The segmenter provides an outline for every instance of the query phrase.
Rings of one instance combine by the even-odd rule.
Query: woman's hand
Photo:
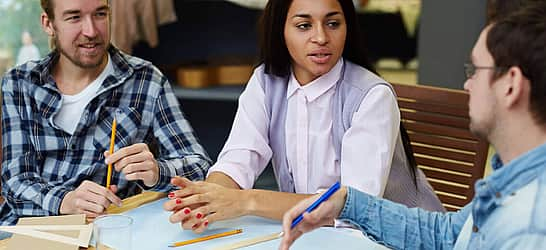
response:
[[[248,201],[243,190],[226,188],[217,184],[200,181],[192,182],[185,178],[179,177],[174,177],[171,181],[172,184],[180,187],[180,190],[173,191],[169,195],[170,200],[164,203],[164,209],[173,213],[168,220],[172,223],[176,223],[180,222],[184,229],[190,229],[197,233],[201,233],[207,228],[209,224],[218,221],[242,216],[248,213],[247,205]]]

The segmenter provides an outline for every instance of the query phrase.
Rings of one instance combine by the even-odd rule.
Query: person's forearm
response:
[[[168,191],[173,187],[169,184],[172,177],[177,176],[185,177],[191,180],[204,180],[207,171],[210,166],[210,163],[207,157],[198,155],[197,156],[187,157],[184,159],[172,159],[166,160],[158,159],[158,180],[156,184],[152,187],[146,187],[143,183],[139,181],[139,183],[144,190],[150,190],[160,192]]]
[[[308,194],[299,194],[265,190],[252,189],[243,191],[243,201],[247,204],[245,204],[247,215],[253,215],[267,218],[275,220],[282,220],[284,213],[301,201],[306,198],[312,196]]]
[[[347,220],[358,226],[370,237],[382,242],[391,248],[396,249],[451,249],[470,211],[470,207],[466,207],[457,213],[453,213],[429,212],[419,208],[407,208],[406,206],[383,199],[379,199],[349,187],[347,193],[347,197],[343,208],[338,218],[342,220]]]
[[[213,172],[209,174],[209,175],[206,179],[207,182],[214,183],[223,186],[227,188],[237,189],[241,189],[239,185],[229,176],[221,172]]]
[[[182,114],[173,92],[166,78],[161,77],[163,87],[158,95],[154,111],[155,115],[153,124],[154,136],[160,146],[159,152],[163,152],[156,159],[159,165],[159,179],[158,184],[151,190],[163,192],[173,188],[170,184],[171,178],[175,176],[185,177],[193,181],[204,180],[207,172],[212,163],[205,150],[199,143],[192,127]]]
[[[13,210],[18,216],[33,216],[58,215],[61,202],[62,199],[68,191],[63,185],[53,186],[46,183],[39,175],[26,173],[26,176],[20,173],[14,174],[18,171],[13,170],[16,168],[24,169],[24,167],[14,167],[6,164],[8,171],[12,173],[11,178],[9,179],[4,179],[5,183],[3,193],[11,197],[6,197],[7,200],[18,201],[11,203]]]
[[[241,190],[241,202],[244,202],[243,207],[245,215],[251,215],[263,217],[276,220],[282,220],[284,213],[300,201],[310,196],[302,194],[288,193],[265,190],[252,189],[248,190]],[[207,182],[215,183],[228,188],[241,189],[239,185],[229,176],[221,172],[212,172],[207,178]]]

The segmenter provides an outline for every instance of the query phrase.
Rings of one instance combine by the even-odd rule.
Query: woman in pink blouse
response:
[[[172,223],[180,222],[183,228],[203,232],[211,222],[247,215],[252,215],[281,220],[284,212],[303,199],[328,187],[337,181],[372,195],[386,198],[409,206],[442,211],[443,207],[422,173],[416,166],[405,131],[400,126],[400,113],[392,86],[371,71],[359,37],[355,10],[351,0],[270,0],[265,8],[261,22],[261,58],[263,63],[256,68],[245,90],[239,98],[239,105],[231,133],[216,163],[209,171],[206,182],[192,182],[183,178],[174,178],[171,183],[181,188],[169,194],[171,199],[164,204],[165,209],[174,213],[169,217]],[[252,189],[255,181],[271,159],[280,191],[273,191]]]

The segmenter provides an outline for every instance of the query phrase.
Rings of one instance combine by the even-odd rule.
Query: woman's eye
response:
[[[330,27],[337,28],[339,25],[340,27],[340,23],[336,21],[331,21],[333,22],[329,22],[326,24]]]
[[[297,28],[303,30],[308,30],[311,26],[311,25],[307,23],[304,23],[296,25]]]

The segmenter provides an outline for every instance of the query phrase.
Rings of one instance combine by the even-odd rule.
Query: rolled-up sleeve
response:
[[[57,215],[63,198],[69,190],[61,186],[55,186],[51,185],[39,175],[42,171],[37,161],[37,154],[33,145],[30,139],[30,129],[28,123],[24,123],[22,119],[22,115],[29,104],[26,103],[25,98],[24,89],[17,88],[18,84],[7,74],[2,80],[2,143],[3,147],[2,152],[2,194],[13,208],[13,212],[18,216],[34,216]]]
[[[339,220],[350,223],[358,227],[366,236],[375,241],[394,249],[452,249],[463,226],[471,211],[471,203],[458,212],[450,212],[446,213],[438,212],[431,212],[418,208],[407,208],[406,206],[383,199],[379,199],[350,187],[348,187],[347,197],[343,208],[338,218]]]
[[[216,164],[210,169],[209,174],[213,172],[221,172],[229,176],[243,189],[249,189],[253,187],[255,181],[267,165],[272,156],[272,151],[269,145],[268,137],[269,119],[265,104],[265,95],[263,90],[255,73],[251,78],[246,88],[240,97],[237,111],[230,134],[219,156]]]
[[[199,143],[191,125],[185,118],[170,85],[165,81],[163,88],[158,97],[154,111],[155,117],[153,127],[155,136],[158,140],[160,149],[160,155],[158,161],[160,174],[158,184],[151,189],[158,191],[166,191],[170,189],[170,179],[175,176],[182,176],[192,180],[203,180],[211,164],[211,161],[204,149]]]
[[[341,181],[343,185],[351,186],[363,192],[376,196],[382,197],[387,183],[399,129],[400,115],[396,99],[390,88],[383,85],[378,85],[370,90],[366,96],[362,101],[358,110],[353,116],[351,126],[346,132],[343,137],[341,156]]]

